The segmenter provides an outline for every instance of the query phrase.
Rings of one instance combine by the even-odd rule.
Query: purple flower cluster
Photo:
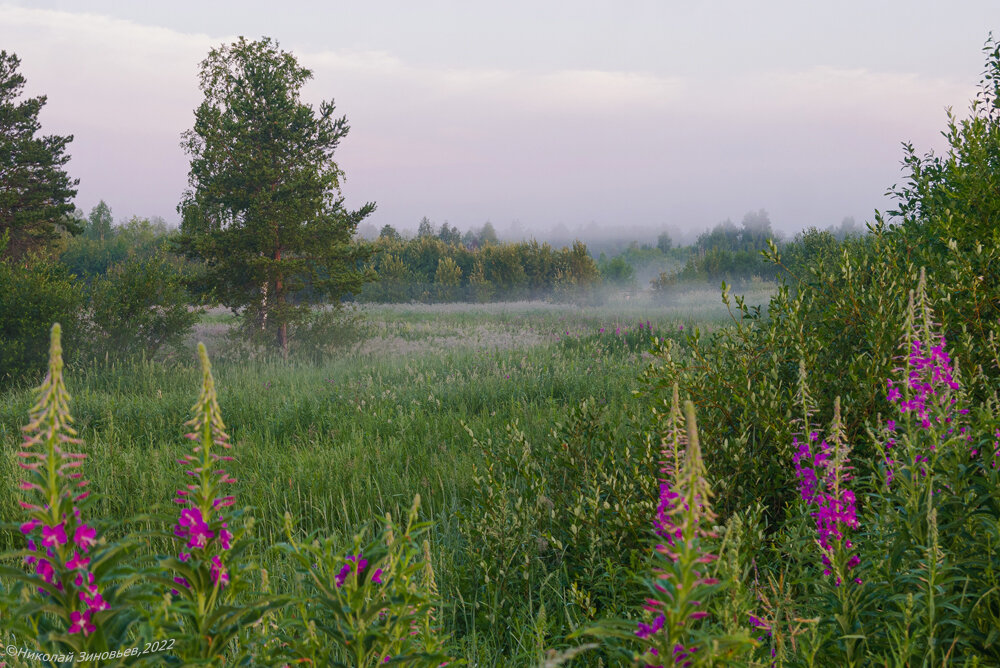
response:
[[[908,370],[906,383],[911,395],[909,399],[904,398],[899,386],[891,378],[888,382],[887,400],[897,404],[901,414],[913,413],[924,430],[931,428],[932,420],[940,425],[950,423],[952,419],[951,410],[957,399],[947,390],[957,390],[961,387],[954,377],[954,371],[950,357],[945,349],[945,338],[941,336],[937,345],[930,346],[928,353],[923,351],[924,343],[918,339],[912,342],[908,358]],[[958,412],[964,414],[968,412],[965,408]]]
[[[20,483],[20,490],[41,500],[36,503],[21,500],[20,504],[30,518],[19,527],[26,540],[28,553],[24,558],[24,565],[34,568],[34,573],[39,579],[39,594],[53,597],[53,603],[61,607],[69,621],[68,633],[89,635],[97,630],[92,615],[109,608],[88,568],[91,562],[90,551],[97,543],[97,531],[82,520],[80,506],[86,502],[90,492],[82,490],[89,484],[80,470],[87,455],[67,451],[67,446],[81,443],[72,427],[68,406],[70,398],[63,383],[59,324],[53,326],[49,371],[38,392],[39,398],[31,413],[29,424],[24,427],[25,439],[18,463],[28,478]]]
[[[342,587],[351,571],[356,571],[359,575],[363,573],[369,563],[363,557],[361,552],[356,555],[348,555],[345,563],[338,572],[335,578],[335,584],[337,588]],[[376,584],[382,584],[382,578],[383,570],[380,567],[371,574],[371,581]]]
[[[856,499],[853,491],[845,486],[850,477],[846,453],[838,451],[825,440],[819,441],[819,433],[811,432],[807,441],[799,442],[797,436],[793,441],[796,452],[793,458],[801,499],[813,510],[810,514],[815,520],[820,548],[823,552],[824,574],[831,575],[836,568],[834,561],[837,551],[842,550],[848,555],[853,547],[851,540],[845,536],[846,529],[857,529],[859,525],[857,520]],[[846,576],[859,562],[857,555],[850,555],[844,565]],[[836,574],[836,585],[841,585],[841,572]],[[817,445],[814,453],[811,443]],[[854,578],[860,585],[860,578]]]
[[[175,503],[183,506],[173,533],[180,544],[178,556],[180,561],[187,562],[194,554],[200,562],[208,565],[212,584],[221,589],[230,584],[230,575],[224,564],[221,554],[231,549],[234,536],[227,521],[228,509],[235,501],[234,496],[221,494],[222,487],[237,482],[222,466],[227,462],[233,461],[233,457],[212,452],[213,445],[228,451],[231,447],[217,401],[211,369],[204,346],[199,344],[199,353],[203,369],[203,390],[194,408],[195,416],[188,424],[194,429],[185,437],[199,444],[177,462],[189,468],[183,473],[198,480],[176,491]],[[190,584],[184,577],[175,577],[174,582],[189,589]]]
[[[27,547],[32,553],[24,557],[24,564],[35,567],[35,574],[43,581],[62,593],[67,590],[62,582],[69,579],[82,609],[70,611],[71,624],[68,630],[70,634],[81,633],[88,635],[97,629],[92,622],[93,613],[109,608],[94,581],[94,575],[87,570],[90,563],[89,551],[96,543],[96,530],[80,520],[79,509],[73,508],[73,521],[64,520],[53,526],[47,525],[34,518],[22,524],[20,530],[27,540]],[[49,594],[45,587],[39,586],[38,591],[43,595]],[[41,527],[40,542],[36,530]]]
[[[923,430],[928,431],[942,429],[939,437],[943,440],[955,434],[956,426],[960,435],[971,441],[971,435],[967,433],[967,426],[955,425],[956,415],[968,415],[968,408],[956,409],[957,399],[954,393],[961,388],[954,375],[953,363],[945,348],[945,339],[940,335],[937,345],[927,345],[919,339],[915,339],[910,343],[905,379],[901,382],[888,379],[886,400],[897,405],[901,415],[912,415]],[[885,424],[887,453],[885,457],[887,485],[893,480],[896,461],[890,454],[896,443],[897,421],[890,419]],[[919,453],[913,456],[913,464],[921,467],[921,472],[926,474],[927,455]],[[932,452],[938,447],[936,442],[930,444],[929,448]],[[970,453],[974,456],[979,452],[973,448]]]
[[[184,547],[188,550],[208,550],[213,539],[220,549],[225,551],[230,549],[233,536],[228,529],[228,525],[221,514],[217,517],[221,526],[216,534],[205,520],[201,510],[197,507],[182,509],[178,523],[174,526],[174,535],[182,541],[186,541]],[[229,576],[224,568],[219,555],[212,556],[210,573],[214,584],[224,587],[229,583]],[[179,553],[179,559],[184,562],[189,560],[192,552],[186,552],[182,549]],[[190,586],[184,578],[177,577],[173,580],[184,587]],[[178,592],[173,590],[174,595]]]

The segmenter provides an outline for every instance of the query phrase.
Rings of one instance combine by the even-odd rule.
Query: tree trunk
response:
[[[275,301],[279,314],[279,318],[277,332],[277,342],[282,351],[283,357],[287,360],[288,354],[287,322],[281,309],[284,304],[284,295],[282,289],[281,271],[279,270],[275,279]],[[281,258],[281,251],[279,247],[275,252],[274,258],[276,262],[280,262]]]
[[[262,298],[261,303],[262,307],[258,316],[261,331],[266,330],[267,309],[268,282],[264,281],[261,286]]]

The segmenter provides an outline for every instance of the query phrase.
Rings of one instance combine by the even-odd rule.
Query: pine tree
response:
[[[70,158],[64,151],[74,136],[36,136],[41,128],[38,115],[48,98],[41,96],[19,100],[26,81],[18,70],[21,61],[15,54],[0,50],[0,238],[8,237],[3,256],[17,259],[30,252],[42,250],[64,229],[72,233],[79,233],[82,229],[69,214],[75,210],[71,200],[76,194],[77,180],[71,179],[63,168]]]
[[[289,325],[308,316],[308,304],[294,303],[293,293],[308,288],[312,294],[328,297],[336,306],[345,293],[358,293],[366,277],[363,268],[368,250],[351,242],[358,224],[376,208],[372,202],[355,211],[346,210],[340,190],[341,171],[333,159],[334,151],[349,129],[345,117],[335,118],[333,101],[321,102],[318,111],[300,99],[301,88],[313,74],[270,39],[251,41],[244,38],[213,50],[201,65],[200,86],[205,98],[195,112],[195,126],[184,134],[183,145],[190,157],[189,187],[179,208],[183,220],[177,248],[188,256],[206,261],[208,283],[221,303],[243,313],[245,325],[271,336],[287,354]]]

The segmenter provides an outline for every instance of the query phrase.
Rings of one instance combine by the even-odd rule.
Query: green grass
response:
[[[482,453],[473,449],[465,425],[481,437],[517,420],[529,439],[542,439],[569,408],[592,396],[598,402],[620,407],[632,401],[644,355],[615,345],[615,327],[635,331],[637,323],[649,321],[657,331],[679,336],[680,326],[715,328],[727,318],[716,293],[713,310],[700,299],[689,309],[636,304],[582,308],[529,303],[500,305],[378,306],[362,309],[374,335],[341,356],[318,364],[270,359],[235,361],[217,353],[214,368],[220,403],[234,445],[231,472],[239,479],[232,492],[257,518],[255,537],[263,548],[283,539],[283,515],[290,512],[302,532],[317,530],[347,539],[362,525],[388,513],[399,518],[420,493],[424,518],[434,523],[431,539],[443,599],[452,600],[458,587],[448,573],[464,551],[457,522]],[[182,476],[177,460],[191,445],[182,435],[201,381],[193,349],[189,362],[165,365],[153,362],[67,369],[67,386],[73,397],[71,408],[89,457],[86,470],[93,489],[101,495],[94,511],[107,518],[124,518],[156,508],[172,514],[171,500]],[[19,521],[15,452],[30,405],[30,392],[21,390],[0,395],[0,438],[6,455],[0,475],[0,511],[5,521]],[[260,561],[279,581],[286,569],[272,554],[260,549]],[[203,322],[214,326],[201,332],[218,337],[219,314],[207,314]],[[225,352],[225,341],[209,340],[209,348]],[[5,549],[15,548],[13,535],[0,537]]]

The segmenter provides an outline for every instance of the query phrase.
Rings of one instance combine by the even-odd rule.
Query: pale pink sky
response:
[[[946,106],[964,114],[984,66],[982,47],[990,29],[1000,30],[1000,2],[982,0],[954,5],[936,2],[751,3],[741,2],[420,2],[337,3],[273,2],[42,2],[0,3],[0,48],[19,54],[30,93],[49,95],[42,119],[44,132],[72,133],[70,174],[81,179],[77,205],[86,211],[104,198],[118,217],[159,215],[174,223],[188,168],[179,142],[200,99],[195,75],[208,50],[240,34],[253,38],[268,34],[315,72],[305,96],[314,102],[333,97],[353,128],[338,153],[350,206],[373,200],[379,205],[369,223],[413,229],[422,216],[466,228],[491,220],[501,232],[515,220],[530,235],[561,223],[571,230],[594,224],[608,231],[697,229],[765,207],[779,230],[835,224],[848,214],[865,221],[886,204],[885,190],[900,179],[901,141],[911,141],[920,149],[941,148]]]

